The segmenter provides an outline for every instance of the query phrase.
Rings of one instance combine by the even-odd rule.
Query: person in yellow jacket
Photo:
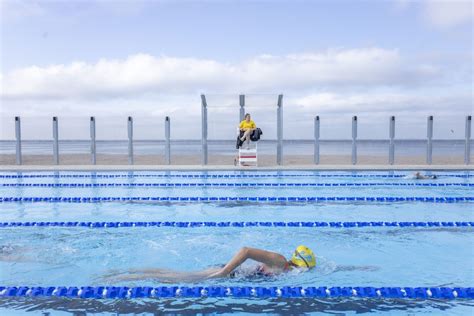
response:
[[[250,141],[250,137],[253,131],[257,128],[255,123],[251,118],[250,114],[246,112],[245,117],[245,119],[239,124],[240,134],[240,140],[241,142],[245,142],[246,141],[248,145]]]

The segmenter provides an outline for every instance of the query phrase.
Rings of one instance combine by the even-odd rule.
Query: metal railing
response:
[[[201,165],[208,165],[208,135],[207,104],[205,95],[201,95],[202,134],[201,135]],[[277,103],[277,157],[276,161],[278,165],[283,165],[283,105],[282,103],[283,95],[279,95]],[[433,134],[434,116],[427,116],[427,123],[426,154],[426,164],[431,165],[433,160]],[[52,117],[52,124],[53,148],[53,163],[57,165],[60,163],[59,130],[59,121],[58,117]],[[395,162],[395,126],[396,120],[395,116],[390,116],[389,121],[389,127],[388,164],[393,165]],[[314,116],[314,143],[313,164],[320,164],[320,128],[321,120],[320,116]],[[15,161],[17,165],[21,165],[23,161],[21,129],[21,118],[17,116],[15,119],[15,129],[16,149]],[[471,152],[471,126],[472,118],[470,115],[465,117],[465,135],[464,158],[464,164],[469,165]],[[164,157],[165,164],[171,165],[171,124],[170,117],[165,116],[165,148]],[[94,165],[97,163],[96,140],[96,122],[95,117],[90,117],[90,163]],[[357,149],[358,143],[357,133],[358,127],[358,120],[357,116],[353,116],[351,121],[352,123],[352,137],[351,164],[356,165],[358,161],[358,153]],[[134,165],[133,117],[128,117],[127,121],[128,125],[128,164]],[[245,95],[239,95],[239,118],[242,118],[245,112]]]

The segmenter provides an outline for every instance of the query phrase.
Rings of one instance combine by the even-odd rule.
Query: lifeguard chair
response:
[[[244,145],[242,149],[242,147],[238,149],[238,162],[239,166],[249,166],[251,165],[258,166],[258,159],[257,142],[253,142],[249,143],[251,144],[248,148]]]
[[[243,142],[238,149],[238,155],[237,162],[239,166],[258,166],[258,148],[257,144],[260,137],[262,133],[261,129],[258,128],[251,136],[251,141],[247,143],[248,142]],[[237,136],[238,138],[242,136],[239,129],[237,129]]]

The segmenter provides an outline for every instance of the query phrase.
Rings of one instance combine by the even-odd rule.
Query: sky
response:
[[[23,139],[51,139],[51,116],[59,116],[60,136],[65,139],[87,139],[89,135],[89,116],[97,116],[98,139],[126,139],[126,116],[134,116],[136,138],[147,139],[164,138],[164,116],[171,116],[172,138],[199,138],[201,134],[201,94],[206,94],[209,114],[209,138],[214,139],[233,138],[239,118],[239,94],[246,94],[246,107],[269,140],[276,137],[276,106],[278,95],[283,93],[284,137],[288,139],[310,139],[313,135],[313,119],[318,114],[321,119],[321,138],[350,138],[352,115],[359,116],[359,138],[387,139],[389,116],[397,117],[396,138],[425,138],[427,115],[435,116],[435,138],[464,139],[465,116],[473,113],[473,1],[398,0],[257,1],[154,1],[72,0],[66,1],[0,0],[1,19],[0,124],[0,139],[14,139],[14,115],[22,116]]]

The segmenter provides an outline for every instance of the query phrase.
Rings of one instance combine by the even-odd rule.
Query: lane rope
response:
[[[203,202],[293,202],[385,202],[403,202],[407,201],[414,202],[445,203],[474,202],[474,197],[224,197],[163,197],[155,196],[153,197],[0,197],[0,203],[21,202],[25,202],[34,203],[38,202],[69,203],[90,203],[113,202]]]
[[[157,227],[195,228],[204,227],[215,227],[219,228],[240,227],[269,227],[278,228],[283,227],[300,228],[354,228],[375,227],[379,228],[383,227],[396,228],[449,228],[474,227],[474,222],[447,221],[439,222],[392,222],[388,221],[356,222],[326,222],[322,221],[314,222],[281,222],[245,221],[234,222],[230,221],[214,222],[176,222],[172,221],[158,222],[89,222],[79,221],[57,222],[30,221],[32,222],[0,222],[0,228],[17,227],[74,227],[97,228],[112,228]]]
[[[0,178],[10,179],[29,178],[151,178],[155,177],[162,178],[271,178],[294,177],[307,177],[330,178],[399,178],[407,177],[409,175],[403,174],[137,174],[133,173],[127,174],[94,174],[89,173],[85,174],[20,174],[22,175],[16,174],[12,175],[0,174]],[[474,177],[474,174],[435,174],[439,177],[448,177],[467,178]]]
[[[373,287],[369,286],[343,287],[309,287],[293,286],[273,287],[229,286],[197,286],[189,287],[183,286],[139,287],[93,286],[75,287],[39,287],[17,286],[10,287],[0,286],[0,297],[56,297],[90,299],[124,299],[147,298],[176,298],[181,297],[192,298],[215,297],[250,298],[323,298],[336,297],[385,298],[412,299],[464,299],[469,300],[474,299],[474,287]]]
[[[6,183],[0,184],[0,187],[50,187],[73,188],[106,187],[174,187],[172,188],[179,187],[350,187],[385,186],[412,187],[474,187],[474,183],[382,183],[301,183],[228,183],[222,182],[224,183]]]

